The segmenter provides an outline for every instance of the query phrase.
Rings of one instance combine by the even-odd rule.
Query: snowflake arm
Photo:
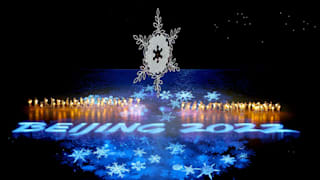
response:
[[[147,71],[145,66],[140,66],[140,71],[137,72],[137,76],[134,80],[133,82],[134,84],[141,81],[142,79],[145,80],[146,78]]]
[[[171,72],[175,72],[175,71],[179,72],[180,70],[179,66],[178,68],[178,63],[176,63],[176,59],[175,58],[173,59],[170,61],[169,60],[168,66],[168,70]]]
[[[136,40],[136,44],[140,46],[139,47],[138,49],[140,50],[145,49],[148,45],[148,43],[150,36],[149,37],[141,35],[133,35],[133,39]]]
[[[180,26],[179,28],[176,28],[170,31],[170,35],[168,39],[170,44],[172,45],[175,44],[175,40],[178,38],[178,34],[181,30]]]
[[[158,7],[156,11],[155,22],[153,24],[154,28],[156,28],[155,33],[154,31],[155,35],[157,33],[164,33],[164,30],[162,28],[163,26],[162,21],[162,17],[160,15],[160,11]]]

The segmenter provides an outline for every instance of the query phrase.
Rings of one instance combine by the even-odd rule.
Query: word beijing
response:
[[[126,123],[115,123],[117,124],[109,123],[102,124],[98,123],[82,123],[74,125],[74,124],[70,122],[60,123],[56,123],[52,125],[48,126],[45,122],[20,122],[18,128],[12,131],[14,133],[30,133],[35,132],[58,133],[67,133],[72,136],[79,136],[87,134],[91,132],[96,133],[114,133],[116,132],[131,133],[136,131],[142,133],[157,134],[165,131],[166,123],[152,123],[148,124],[134,123],[127,126]],[[220,123],[212,124],[206,127],[201,123],[185,123],[181,125],[180,133],[194,133],[198,132],[217,133],[227,133],[231,132],[240,133],[252,133],[256,132],[269,134],[270,133],[299,133],[299,131],[288,129],[283,129],[283,124],[260,124],[258,129],[254,123],[236,123],[232,124]]]

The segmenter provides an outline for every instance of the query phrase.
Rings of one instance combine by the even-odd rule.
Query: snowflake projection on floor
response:
[[[130,96],[134,98],[145,99],[145,95],[146,97],[147,95],[143,89],[138,92],[133,92],[135,93],[132,95]]]
[[[175,155],[181,154],[185,151],[184,148],[186,146],[178,143],[175,144],[171,143],[170,144],[168,147],[165,148],[168,150],[170,150],[170,154]]]
[[[206,98],[209,102],[213,100],[219,100],[219,96],[222,95],[216,92],[218,91],[214,91],[212,92],[208,92],[206,93],[208,94],[203,97]]]
[[[146,154],[147,153],[143,150],[145,149],[136,148],[138,149],[134,150],[134,156],[142,157],[144,155],[142,154]]]
[[[149,163],[160,163],[161,156],[160,158],[160,156],[156,154],[157,155],[152,155],[147,159],[151,162]]]
[[[220,171],[221,170],[217,169],[212,168],[216,165],[214,164],[210,165],[210,166],[205,163],[204,163],[202,168],[197,168],[197,170],[201,170],[201,173],[197,176],[198,178],[204,175],[210,176],[208,177],[212,180],[213,174],[213,173],[217,172],[215,173],[219,173]]]
[[[170,119],[175,119],[176,117],[177,116],[173,116],[172,113],[173,112],[167,112],[161,111],[162,115],[157,117],[160,117],[160,121],[165,121],[169,122],[172,120]]]
[[[116,162],[115,162],[110,166],[105,166],[105,168],[109,170],[108,175],[113,176],[114,174],[117,175],[122,178],[124,177],[124,173],[129,172],[130,172],[130,170],[125,168],[126,164],[117,165],[119,164]]]
[[[189,174],[195,174],[194,170],[197,170],[197,168],[193,168],[191,164],[190,166],[184,166],[184,169],[181,171],[184,171],[186,176],[189,176]]]
[[[169,100],[172,96],[173,95],[169,92],[171,91],[162,91],[160,94],[161,101],[162,100]]]
[[[142,161],[142,163],[139,161],[131,163],[132,167],[130,168],[137,170],[137,171],[141,171],[141,170],[146,168],[145,165],[147,163],[143,163]]]
[[[73,163],[76,163],[79,159],[85,162],[86,162],[85,157],[89,155],[90,153],[90,151],[86,149],[83,149],[83,148],[79,150],[74,149],[72,154],[70,155],[69,156],[69,157],[73,157],[74,159]]]
[[[184,102],[189,101],[193,98],[194,98],[194,97],[190,91],[181,91],[175,94],[177,99],[177,100],[182,101],[186,101]]]
[[[160,11],[158,8],[156,11],[155,21],[153,24],[154,28],[156,28],[152,35],[147,36],[139,35],[133,35],[134,40],[136,40],[136,44],[139,45],[139,50],[143,50],[143,54],[144,56],[143,61],[143,65],[139,67],[141,69],[137,72],[137,76],[132,83],[136,83],[146,79],[146,75],[150,76],[154,81],[153,83],[155,91],[157,92],[157,97],[159,97],[161,89],[160,85],[164,83],[161,79],[164,75],[166,73],[169,71],[171,72],[180,71],[180,69],[177,64],[175,59],[172,54],[173,49],[173,45],[178,37],[178,33],[180,32],[181,28],[177,28],[170,31],[170,34],[167,34],[162,28],[163,26],[162,21],[162,17],[160,17]]]
[[[130,179],[150,179],[154,177],[159,177],[162,179],[187,179],[208,178],[212,179],[216,176],[222,176],[233,170],[246,168],[250,165],[252,156],[254,156],[254,152],[246,147],[247,141],[239,136],[234,136],[230,134],[212,134],[208,133],[184,134],[177,132],[166,131],[166,133],[156,135],[152,134],[141,134],[133,132],[116,134],[111,133],[99,135],[93,133],[79,138],[74,137],[61,143],[61,147],[65,150],[56,157],[61,159],[61,164],[65,164],[71,167],[76,171],[91,172],[91,174],[103,179],[117,179],[121,178]],[[182,101],[189,101],[195,98],[190,91],[180,90],[162,91],[163,97],[167,96],[170,103],[162,101],[161,98],[156,98],[154,94],[146,93],[153,91],[152,86],[147,87],[134,93],[132,97],[144,99],[145,105],[151,106],[155,104],[156,108],[150,107],[151,112],[147,114],[137,121],[132,120],[130,123],[141,123],[140,127],[145,123],[156,123],[152,125],[175,125],[175,121],[180,125],[185,122],[179,122],[179,117],[182,116],[179,110]],[[207,100],[214,100],[218,93],[214,91],[207,94]],[[87,97],[95,101],[103,97],[94,95]],[[128,125],[119,127],[119,130],[124,129],[131,129]],[[201,92],[205,92],[198,97],[201,98],[205,95],[206,91]],[[116,97],[110,95],[107,99],[112,99]],[[162,114],[156,115],[158,108]],[[200,94],[196,90],[194,94]],[[150,127],[143,127],[149,130]],[[169,92],[172,96],[168,96]]]
[[[110,150],[111,149],[106,149],[108,148],[104,146],[102,147],[98,147],[95,149],[97,150],[92,153],[95,154],[96,154],[98,159],[101,159],[99,158],[103,157],[107,158],[109,154]]]
[[[236,161],[236,160],[233,156],[232,158],[229,154],[227,155],[223,155],[221,159],[219,160],[223,162],[226,167],[227,167],[234,164]]]
[[[170,100],[170,104],[168,105],[170,105],[172,109],[179,108],[180,108],[181,104],[181,102],[177,100]]]

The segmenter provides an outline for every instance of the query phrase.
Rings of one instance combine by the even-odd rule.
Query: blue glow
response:
[[[44,130],[45,132],[64,133],[68,132],[72,136],[78,136],[85,135],[94,130],[94,133],[103,133],[101,132],[114,133],[120,131],[124,133],[131,133],[137,130],[138,132],[143,133],[147,133],[156,134],[165,131],[165,123],[152,123],[148,124],[134,123],[128,126],[124,123],[118,123],[112,126],[112,123],[108,123],[100,125],[100,123],[92,123],[88,125],[85,123],[81,123],[77,125],[68,131],[67,131],[74,123],[57,123],[50,126],[46,128],[47,124],[43,122],[22,122],[18,124],[21,126],[11,132],[16,133],[22,133],[39,132]],[[256,125],[252,123],[236,123],[232,124],[220,123],[209,125],[205,129],[203,123],[185,123],[181,125],[180,133],[185,133],[205,132],[210,133],[228,133],[232,132],[241,133],[253,133],[257,132],[266,134],[275,133],[300,133],[296,130],[287,129],[283,129],[283,124],[260,124],[261,129],[255,129]]]
[[[218,100],[224,101],[225,95],[221,95],[217,91],[209,92],[205,90],[201,91],[179,90],[162,91],[158,100],[152,86],[148,86],[141,89],[134,89],[132,97],[144,99],[138,107],[131,107],[117,112],[119,116],[98,120],[94,118],[86,120],[82,119],[75,121],[71,119],[65,119],[57,121],[41,122],[18,122],[18,127],[12,131],[16,137],[23,136],[37,139],[46,138],[50,140],[64,140],[57,141],[63,150],[58,156],[61,163],[72,167],[77,170],[90,172],[102,179],[150,179],[154,177],[158,179],[179,179],[214,178],[235,169],[242,169],[248,167],[256,153],[247,147],[247,143],[252,139],[257,139],[265,141],[272,140],[280,135],[283,137],[299,135],[300,131],[285,128],[284,124],[276,123],[254,123],[246,118],[241,121],[222,117],[214,119],[204,113],[193,111],[184,113],[180,111],[181,101]],[[114,96],[107,96],[91,95],[84,99],[93,99],[96,104],[99,98],[112,99],[118,99]],[[129,97],[125,96],[117,94],[118,97]],[[214,116],[220,113],[213,112]]]

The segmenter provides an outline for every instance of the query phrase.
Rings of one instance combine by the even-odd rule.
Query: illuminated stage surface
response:
[[[43,140],[47,142],[55,142],[57,145],[55,157],[60,164],[72,168],[79,180],[84,173],[87,178],[114,179],[149,179],[153,178],[160,179],[244,179],[251,176],[243,175],[242,171],[247,173],[251,166],[261,166],[258,155],[263,156],[273,156],[269,152],[261,153],[261,147],[279,143],[289,144],[299,139],[300,131],[294,127],[289,127],[294,115],[285,109],[281,112],[273,111],[264,112],[246,111],[235,111],[184,109],[180,107],[182,101],[209,103],[207,93],[215,91],[221,95],[214,99],[210,102],[246,102],[253,101],[249,97],[227,91],[225,86],[230,86],[221,76],[224,72],[209,70],[184,70],[174,75],[169,73],[163,80],[162,95],[158,98],[153,90],[147,86],[150,81],[136,85],[131,85],[130,78],[136,74],[134,70],[98,70],[87,74],[89,78],[96,78],[100,80],[92,83],[96,86],[92,89],[85,88],[77,89],[76,94],[89,99],[94,99],[94,103],[87,107],[78,106],[70,107],[30,107],[26,105],[24,109],[25,119],[21,119],[20,123],[12,132],[12,138],[21,141],[26,139]],[[97,106],[98,99],[104,98],[108,99],[123,98],[129,97],[141,98],[140,104],[122,107],[118,105]],[[179,100],[182,91],[191,93]],[[167,95],[164,91],[171,91]],[[88,92],[94,94],[89,96]],[[174,103],[177,99],[179,103]],[[256,153],[257,148],[260,152]]]

